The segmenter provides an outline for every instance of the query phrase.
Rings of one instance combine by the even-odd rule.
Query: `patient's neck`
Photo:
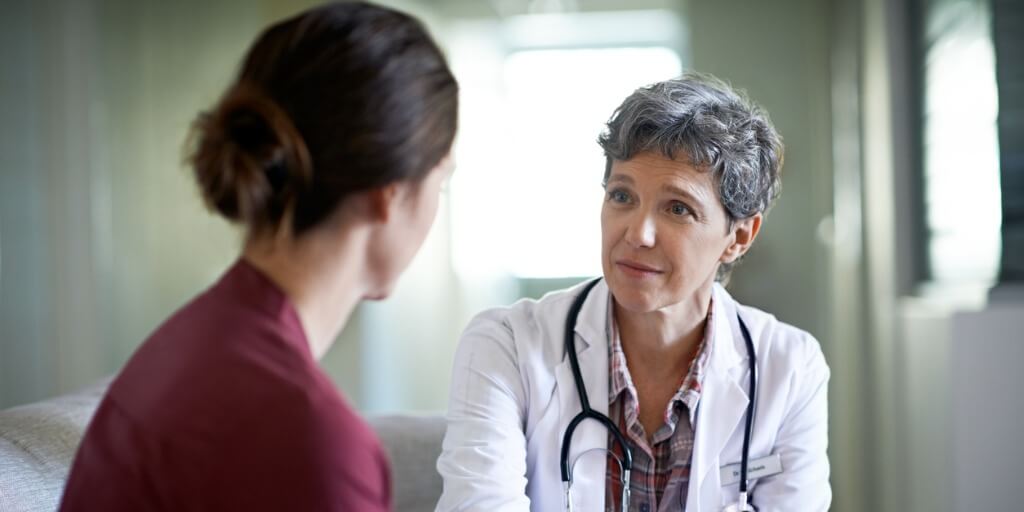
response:
[[[280,233],[273,236],[248,240],[241,257],[258,269],[283,290],[296,309],[301,321],[312,355],[318,360],[327,352],[365,292],[364,276],[366,232],[353,226],[353,229],[333,230],[329,233],[310,232],[295,240],[289,233]]]

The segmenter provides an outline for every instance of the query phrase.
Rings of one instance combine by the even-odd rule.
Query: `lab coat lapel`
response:
[[[747,359],[743,338],[738,326],[734,300],[716,283],[714,292],[713,313],[714,327],[709,366],[703,382],[696,423],[692,471],[687,504],[687,511],[705,511],[718,510],[720,491],[720,455],[729,440],[741,425],[749,401],[746,391],[740,386],[739,379],[744,375],[743,364]]]
[[[607,331],[608,288],[602,279],[591,291],[581,309],[575,329],[576,337],[576,351],[591,408],[606,415],[608,410],[608,364]],[[584,420],[576,429],[571,443],[569,460],[571,464],[584,454],[574,468],[572,494],[576,511],[604,510],[606,458],[607,430],[599,423],[593,420]],[[576,388],[569,359],[566,355],[555,370],[557,394],[560,406],[557,451],[551,456],[559,457],[563,437],[571,421],[582,409]]]

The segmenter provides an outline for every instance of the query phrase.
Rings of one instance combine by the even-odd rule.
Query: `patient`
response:
[[[267,28],[248,51],[239,74],[216,105],[196,121],[191,159],[195,180],[208,207],[243,228],[245,236],[241,255],[218,281],[169,318],[140,347],[108,389],[82,441],[63,496],[62,510],[312,510],[383,511],[391,508],[389,466],[378,439],[340,395],[318,365],[359,300],[385,298],[422,243],[435,217],[441,185],[451,172],[450,152],[456,128],[457,84],[437,46],[418,21],[403,13],[363,3],[334,3],[316,8]]]

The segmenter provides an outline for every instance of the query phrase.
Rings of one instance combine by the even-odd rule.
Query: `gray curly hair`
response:
[[[680,77],[637,89],[616,110],[607,123],[607,129],[597,139],[606,157],[604,183],[608,180],[614,160],[625,161],[643,152],[656,151],[669,158],[681,155],[697,168],[710,171],[729,220],[730,230],[734,221],[766,213],[780,192],[780,174],[783,158],[783,143],[765,111],[727,84],[711,75],[689,72]],[[718,281],[725,281],[737,261],[719,266]]]

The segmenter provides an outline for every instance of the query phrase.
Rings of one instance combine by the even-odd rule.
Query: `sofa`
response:
[[[52,511],[57,508],[71,463],[83,433],[103,394],[109,381],[103,381],[80,391],[39,402],[0,411],[0,512]],[[442,416],[421,416],[387,415],[368,418],[391,458],[393,488],[393,502],[396,512],[431,512],[439,499],[442,483],[435,466],[445,428]]]

